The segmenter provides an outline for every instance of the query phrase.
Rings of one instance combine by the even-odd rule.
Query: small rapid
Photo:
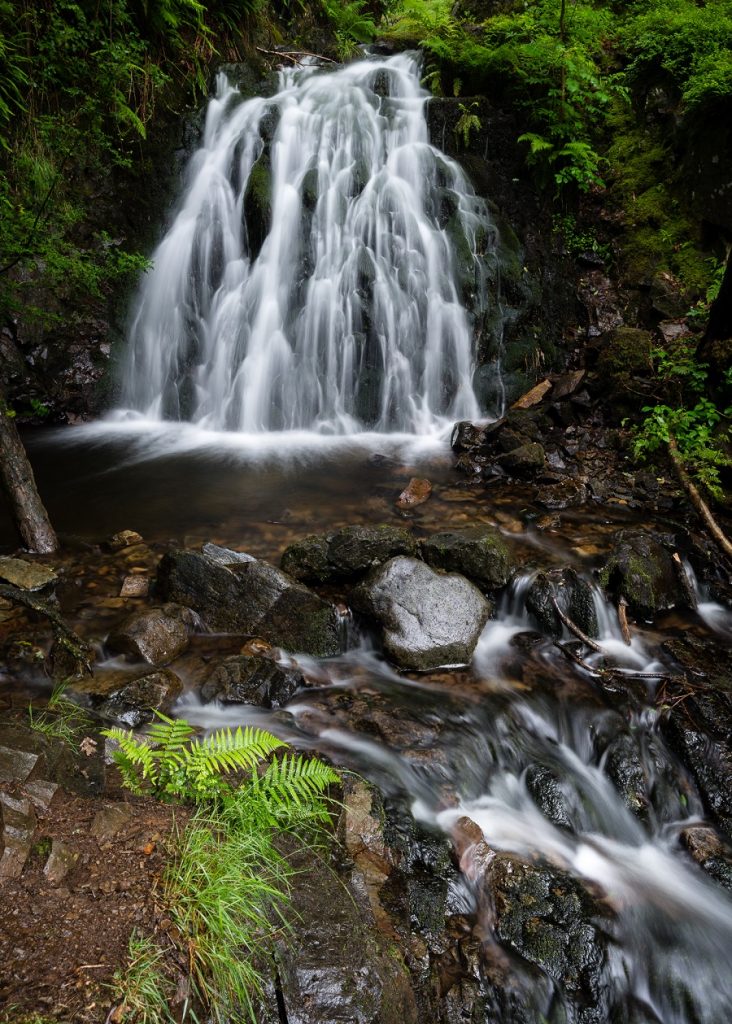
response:
[[[372,58],[327,71],[315,66],[283,69],[275,96],[245,100],[222,72],[208,107],[202,144],[190,163],[182,202],[143,280],[131,324],[123,393],[126,414],[153,420],[189,421],[203,428],[256,434],[271,431],[311,431],[340,435],[368,431],[431,434],[447,429],[453,421],[501,413],[500,372],[481,404],[474,390],[476,335],[489,300],[488,280],[495,267],[496,232],[484,201],[477,197],[459,165],[430,144],[425,110],[428,94],[420,85],[417,56],[403,53],[387,59]]]

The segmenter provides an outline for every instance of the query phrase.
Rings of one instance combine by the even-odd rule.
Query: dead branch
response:
[[[258,46],[256,48],[259,52],[270,55],[285,58],[294,64],[298,65],[302,65],[303,61],[297,58],[310,57],[332,64],[337,64],[338,62],[326,56],[307,51],[285,51],[271,50]]]
[[[676,552],[672,555],[674,566],[686,600],[689,607],[693,609],[697,608],[698,603],[691,584],[688,573],[678,553]]]
[[[618,605],[618,618],[624,642],[627,646],[631,645],[632,639],[627,617],[627,600],[621,595]]]
[[[595,641],[586,635],[566,614],[559,605],[556,597],[552,596],[552,603],[554,608],[563,624],[580,640],[587,646],[598,653],[603,653],[602,647]]]

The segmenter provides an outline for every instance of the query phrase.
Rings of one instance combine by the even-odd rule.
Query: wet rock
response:
[[[554,511],[562,510],[582,504],[587,500],[588,493],[585,484],[579,480],[567,478],[552,484],[545,484],[541,485],[535,502],[544,508]]]
[[[124,620],[108,637],[106,643],[111,651],[144,661],[153,666],[161,667],[172,661],[186,649],[189,643],[188,630],[181,620],[159,608],[134,613]]]
[[[295,858],[298,882],[292,889],[292,928],[286,940],[278,945],[275,956],[279,986],[276,1003],[272,1008],[274,1021],[287,1020],[289,1024],[417,1024],[417,1011],[408,971],[398,949],[379,936],[369,910],[332,870],[318,858],[310,857],[301,866]]]
[[[551,394],[551,400],[554,402],[561,401],[569,397],[576,392],[586,375],[586,370],[578,370],[565,374],[554,381]]]
[[[454,452],[468,452],[482,447],[486,440],[486,429],[483,425],[474,424],[469,421],[460,421],[454,426],[451,438],[451,446]]]
[[[592,588],[588,582],[584,580],[570,567],[536,574],[526,593],[525,603],[528,611],[534,616],[544,633],[557,639],[561,637],[564,627],[554,605],[554,600],[567,615],[586,635],[594,638],[600,635]]]
[[[51,569],[40,563],[27,561],[23,559],[8,557],[0,557],[0,581],[8,583],[21,589],[34,592],[49,588],[58,581],[58,575]]]
[[[143,543],[143,537],[137,532],[130,530],[123,530],[113,535],[105,541],[104,546],[109,550],[114,552],[119,551],[125,548],[141,544]]]
[[[373,572],[354,594],[354,608],[373,618],[383,626],[384,647],[388,656],[401,666],[420,670],[469,661],[481,632],[491,612],[491,607],[477,588],[461,575],[439,575],[422,562],[400,555]]]
[[[282,569],[296,580],[306,582],[325,582],[330,578],[332,571],[328,558],[328,535],[310,535],[288,546],[283,553],[280,564]]]
[[[51,851],[44,867],[44,874],[52,886],[59,886],[74,868],[79,858],[79,853],[71,849],[68,845],[58,838],[53,838]]]
[[[414,555],[417,545],[408,529],[388,525],[346,527],[328,535],[313,535],[291,545],[283,553],[281,564],[282,569],[299,580],[317,582],[347,578],[364,573],[400,554]]]
[[[131,575],[124,578],[120,591],[120,597],[144,597],[148,596],[150,586],[150,582],[147,577],[140,575]]]
[[[502,588],[508,583],[514,569],[514,563],[508,547],[499,531],[482,526],[435,534],[420,542],[420,552],[424,560],[434,568],[459,573],[476,583],[481,589],[489,591]]]
[[[177,675],[167,668],[151,672],[131,673],[120,670],[97,671],[91,679],[84,680],[74,686],[74,692],[82,696],[101,718],[132,728],[136,728],[153,720],[157,710],[167,714],[183,688]]]
[[[611,1018],[609,1000],[610,987],[607,981],[607,944],[603,929],[604,910],[571,875],[546,865],[528,863],[511,854],[498,852],[490,861],[483,882],[483,892],[494,908],[494,929],[497,940],[511,953],[516,954],[541,971],[549,981],[549,991],[539,983],[535,986],[535,995],[540,999],[552,994],[558,1012],[555,1019],[569,1020],[589,1024],[604,1024]],[[498,999],[510,999],[510,988],[504,984]],[[491,977],[490,962],[486,970]]]
[[[568,805],[567,796],[562,788],[561,781],[548,769],[540,765],[531,765],[526,774],[526,781],[527,787],[537,805],[548,820],[559,827],[572,829],[572,820]]]
[[[230,565],[235,563],[250,562],[255,561],[254,557],[245,552],[238,552],[209,542],[203,544],[201,550],[203,555],[210,560],[222,565]]]
[[[673,606],[684,598],[670,552],[651,534],[646,532],[620,531],[616,536],[614,546],[610,556],[600,573],[601,585],[617,598],[625,597],[632,613],[643,618],[649,618],[659,611]]]
[[[543,399],[552,388],[552,384],[550,380],[546,379],[537,384],[512,404],[512,409],[528,409],[541,403]]]
[[[714,829],[706,825],[699,825],[686,828],[680,834],[680,840],[694,860],[712,877],[727,889],[732,891],[732,849],[726,844],[722,840]]]
[[[36,817],[31,801],[26,798],[17,798],[8,793],[0,791],[0,844],[2,851],[0,858],[0,880],[18,878],[21,874],[31,852],[33,836],[36,825]]]
[[[521,477],[530,477],[543,469],[546,463],[546,458],[543,446],[537,442],[528,442],[512,449],[504,454],[499,456],[497,460],[501,466],[507,470],[510,474]]]
[[[407,486],[401,493],[396,501],[396,506],[401,510],[407,510],[425,503],[431,495],[432,491],[432,485],[430,481],[422,478],[412,477]]]
[[[217,700],[228,703],[245,703],[268,708],[284,706],[298,689],[305,684],[303,674],[297,669],[281,666],[271,658],[259,656],[233,655],[213,667],[200,691],[203,701]]]
[[[282,571],[259,560],[233,561],[227,565],[198,552],[179,550],[165,554],[158,569],[157,584],[159,592],[164,598],[179,602],[196,610],[208,627],[219,630],[251,633],[291,651],[299,651],[320,657],[333,656],[341,651],[341,629],[336,609]]]

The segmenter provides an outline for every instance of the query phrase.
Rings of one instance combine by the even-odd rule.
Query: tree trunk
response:
[[[7,414],[7,406],[0,392],[0,476],[14,522],[28,550],[40,553],[51,553],[58,549],[58,541],[38,492],[32,470],[13,418]]]

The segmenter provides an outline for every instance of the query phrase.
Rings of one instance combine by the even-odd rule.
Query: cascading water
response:
[[[368,59],[328,73],[314,66],[282,71],[276,96],[245,101],[222,73],[208,110],[203,141],[190,166],[184,199],[143,283],[131,331],[123,400],[128,407],[152,419],[189,420],[205,428],[253,432],[302,429],[346,435],[366,429],[427,434],[459,418],[479,418],[481,411],[473,389],[475,319],[466,306],[483,313],[496,233],[486,209],[457,164],[430,144],[417,58],[402,54],[386,59]]]

